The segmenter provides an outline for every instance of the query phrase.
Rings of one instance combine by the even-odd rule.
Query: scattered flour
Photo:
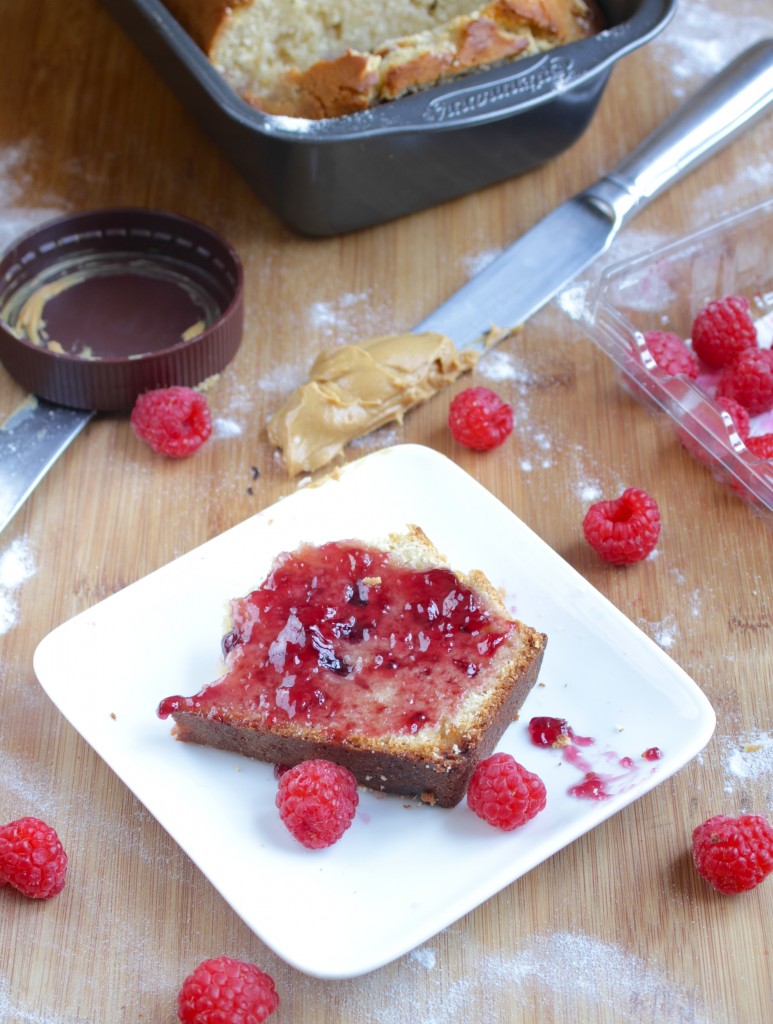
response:
[[[241,425],[233,419],[222,417],[218,417],[213,422],[213,433],[214,437],[219,439],[226,438],[232,438],[241,435],[243,431]]]
[[[474,276],[481,271],[492,262],[496,257],[500,255],[501,251],[495,249],[469,255],[464,263],[464,268],[469,278]]]
[[[700,618],[703,610],[703,597],[700,589],[694,588],[688,596],[687,606],[691,615],[695,618]]]
[[[308,378],[308,368],[297,365],[279,365],[270,370],[254,383],[258,390],[279,394],[281,396],[289,395],[297,387],[304,383]]]
[[[453,980],[444,976],[442,967],[436,966],[434,951],[425,947],[407,957],[407,965],[415,971],[426,971],[436,990],[424,995],[424,987],[411,984],[411,998],[383,993],[369,1018],[375,1024],[444,1024],[474,1020],[479,1024],[498,1024],[503,1018],[504,1007],[538,1019],[616,1020],[617,1024],[654,1024],[665,1021],[675,1024],[708,1024],[709,1018],[697,1004],[692,993],[673,982],[662,965],[651,963],[617,946],[580,933],[558,932],[534,937],[523,949],[511,955],[495,954],[480,957],[463,977]]]
[[[591,504],[602,499],[603,493],[601,486],[598,481],[580,480],[577,484],[577,495],[582,502]]]
[[[4,634],[14,627],[18,620],[18,612],[17,591],[25,581],[34,575],[36,568],[33,554],[25,538],[16,538],[9,547],[0,553],[0,633]]]
[[[0,1020],[9,1024],[61,1024],[62,1019],[60,1015],[53,1016],[38,1013],[25,1008],[14,999],[9,991],[9,987],[5,978],[0,977]],[[74,1017],[68,1014],[68,1024],[91,1024],[82,1016]]]
[[[758,730],[745,735],[734,737],[729,736],[719,737],[724,773],[724,793],[733,798],[735,814],[745,811],[753,813],[773,812],[773,735],[768,731]]]
[[[367,313],[371,308],[372,303],[368,291],[359,293],[345,293],[336,297],[333,302],[318,301],[311,304],[307,312],[308,323],[315,334],[327,337],[334,336],[338,338],[345,334],[350,326],[347,321],[347,315],[357,323],[359,332],[362,333],[363,309]]]
[[[580,444],[569,445],[564,454],[566,468],[571,467],[571,472],[568,476],[576,496],[584,506],[603,499],[605,495],[622,493],[627,485],[620,479],[609,481],[609,467],[605,464],[599,465]]]
[[[662,649],[669,649],[673,647],[679,637],[679,625],[674,615],[670,614],[658,622],[650,622],[644,619],[638,620],[640,626]],[[658,553],[656,549],[647,559],[653,558]]]
[[[388,425],[375,430],[351,442],[350,447],[354,450],[358,450],[362,452],[377,450],[396,445],[399,440],[399,428],[396,424]]]
[[[586,280],[572,285],[560,292],[556,299],[559,308],[572,320],[590,324],[593,320],[593,312],[589,298],[589,294],[591,287],[591,282]]]
[[[769,774],[773,777],[773,736],[765,732],[761,732],[752,736],[744,738],[739,741],[737,749],[731,751],[727,757],[726,766],[729,774],[740,779],[756,779],[763,775]]]
[[[52,796],[50,779],[38,763],[31,764],[19,758],[15,759],[0,753],[0,765],[3,781],[3,820],[14,820],[15,817],[33,814],[45,820],[57,817],[58,804]]]
[[[521,394],[526,394],[535,380],[535,374],[513,352],[498,348],[494,348],[481,358],[476,368],[476,372],[485,379],[491,382],[513,382],[517,384]]]
[[[691,94],[698,83],[714,74],[750,45],[770,35],[770,18],[761,16],[763,7],[757,0],[742,0],[734,5],[732,31],[727,30],[727,7],[719,0],[714,2],[682,4],[677,15],[663,33],[656,46],[652,47],[652,56],[662,64],[672,83],[673,94],[680,99]]]
[[[68,211],[61,205],[52,205],[51,207],[27,208],[21,203],[29,178],[27,168],[32,158],[32,147],[26,140],[17,144],[0,149],[0,209],[3,215],[0,219],[0,250],[5,250],[12,242],[38,225],[63,214]]]
[[[271,115],[266,117],[264,124],[266,131],[279,130],[296,134],[308,134],[320,131],[320,123],[319,121],[281,115]]]
[[[413,950],[409,955],[409,959],[427,970],[435,969],[437,958],[435,950],[426,946]]]

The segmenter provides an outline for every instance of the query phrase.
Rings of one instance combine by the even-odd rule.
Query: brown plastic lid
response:
[[[175,385],[196,386],[225,367],[239,347],[243,331],[243,270],[237,254],[220,235],[199,222],[171,213],[141,208],[112,208],[65,216],[41,225],[14,242],[0,260],[0,361],[21,386],[50,402],[75,408],[104,411],[129,411],[139,394],[147,390]]]

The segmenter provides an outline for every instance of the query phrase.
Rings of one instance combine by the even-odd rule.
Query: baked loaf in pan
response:
[[[511,617],[494,587],[482,573],[455,574],[420,528],[414,526],[379,548],[351,540],[301,548],[278,556],[260,588],[230,603],[232,628],[224,637],[224,675],[192,697],[169,696],[157,708],[161,718],[173,717],[176,739],[217,747],[279,765],[290,765],[318,757],[346,766],[363,786],[451,807],[461,800],[476,764],[491,753],[537,680],[546,644],[545,635]]]
[[[330,0],[164,0],[165,4],[231,86],[250,104],[267,113],[310,119],[332,118],[360,111],[410,92],[437,84],[465,72],[548,51],[601,30],[603,20],[594,0],[496,0],[472,10],[469,0],[349,0],[343,5]]]

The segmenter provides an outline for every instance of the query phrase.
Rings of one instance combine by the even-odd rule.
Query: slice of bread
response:
[[[225,674],[193,697],[168,697],[158,707],[160,717],[173,717],[175,738],[233,751],[275,764],[288,765],[319,757],[346,766],[363,786],[385,792],[421,797],[424,801],[450,807],[462,800],[475,765],[492,751],[536,682],[548,638],[510,616],[498,592],[481,572],[454,573],[420,528],[413,526],[377,548],[353,540],[306,547],[278,556],[261,587],[231,603],[232,630],[224,638]]]
[[[468,0],[350,0],[345,5],[323,0],[163,0],[167,7],[203,50],[217,70],[245,100],[264,112],[311,119],[336,117],[355,112],[470,71],[546,51],[598,32],[604,22],[593,0],[495,0],[475,9]]]

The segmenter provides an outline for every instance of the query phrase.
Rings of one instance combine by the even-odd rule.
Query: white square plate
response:
[[[715,724],[714,711],[695,683],[657,646],[492,495],[451,461],[427,448],[407,444],[376,452],[348,465],[334,478],[297,492],[58,627],[38,646],[33,663],[40,683],[64,715],[184,849],[249,927],[282,958],[305,973],[328,978],[350,977],[375,969],[422,943],[566,845],[676,772],[708,743]],[[548,790],[547,809],[522,828],[506,834],[483,823],[463,803],[450,811],[362,790],[356,820],[341,841],[325,851],[308,851],[287,834],[274,807],[276,785],[271,767],[233,754],[173,741],[169,723],[156,718],[158,701],[172,693],[192,694],[219,675],[220,644],[227,601],[260,583],[276,554],[302,543],[351,538],[375,541],[412,523],[419,524],[458,570],[481,569],[501,588],[513,613],[550,637],[539,683],[499,745],[543,778]],[[536,748],[529,739],[526,725],[534,714],[566,718],[578,735],[593,736],[595,743],[581,748],[583,764],[572,763],[561,750]],[[610,796],[602,800],[578,799],[567,792],[590,769],[606,779]],[[650,762],[640,755],[655,745],[663,758]]]

